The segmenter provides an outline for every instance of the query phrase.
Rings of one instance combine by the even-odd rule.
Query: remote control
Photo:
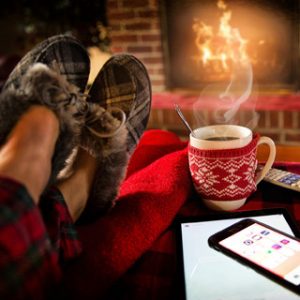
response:
[[[271,168],[266,175],[263,180],[282,187],[300,192],[300,175],[286,171],[274,168]]]

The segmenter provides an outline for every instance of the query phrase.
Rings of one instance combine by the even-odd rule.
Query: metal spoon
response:
[[[174,104],[175,109],[181,119],[186,127],[190,132],[193,136],[193,131],[186,119],[183,114],[179,106],[177,105],[179,104]]]

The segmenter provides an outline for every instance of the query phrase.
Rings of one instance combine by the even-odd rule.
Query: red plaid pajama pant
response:
[[[77,256],[81,251],[81,247],[69,213],[61,193],[55,188],[50,189],[46,194],[41,197],[39,206],[35,205],[31,197],[24,186],[13,180],[6,178],[0,178],[0,299],[34,299],[61,298],[59,286],[61,276],[61,263],[69,260]]]

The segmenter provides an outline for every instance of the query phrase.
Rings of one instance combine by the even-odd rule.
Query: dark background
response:
[[[69,32],[79,38],[85,46],[98,46],[104,49],[108,46],[109,42],[107,35],[106,0],[53,0],[49,1],[31,0],[9,0],[1,3],[0,18],[0,54],[17,54],[21,55],[28,51],[34,44],[54,34]]]

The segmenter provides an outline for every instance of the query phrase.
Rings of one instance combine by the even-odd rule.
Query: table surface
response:
[[[292,145],[276,145],[276,156],[275,161],[278,162],[300,162],[300,146]],[[268,154],[269,151],[267,146],[263,145],[260,145],[258,149],[258,160],[261,161],[266,161]]]

